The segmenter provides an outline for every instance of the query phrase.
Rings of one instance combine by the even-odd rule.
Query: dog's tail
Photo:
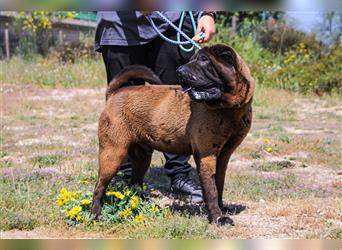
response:
[[[143,80],[151,84],[161,84],[161,80],[159,78],[153,71],[146,67],[141,65],[132,65],[126,67],[117,74],[112,80],[109,84],[106,91],[106,99],[107,101],[111,94],[121,87],[126,86],[128,85],[130,81],[140,79],[138,80]]]

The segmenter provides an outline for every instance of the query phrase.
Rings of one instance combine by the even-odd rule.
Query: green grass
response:
[[[261,171],[270,172],[278,171],[284,169],[284,166],[282,164],[276,163],[272,163],[266,162],[262,164],[259,167],[259,168]]]
[[[334,240],[340,239],[341,241],[342,237],[342,229],[338,228],[331,230],[328,235],[327,238],[330,239],[336,239]]]
[[[13,166],[13,161],[10,159],[1,159],[0,162],[0,168],[8,168]]]
[[[9,178],[0,178],[0,184],[2,191],[2,198],[0,202],[1,209],[0,214],[1,225],[0,230],[9,230],[13,229],[24,230],[32,230],[37,227],[52,227],[56,229],[60,228],[65,230],[67,222],[63,219],[64,215],[60,210],[56,202],[56,198],[62,186],[66,187],[71,190],[92,190],[94,183],[94,179],[89,179],[88,175],[79,176],[71,177],[62,180],[56,181],[54,177],[49,177],[37,179],[20,178],[13,181]],[[177,238],[181,239],[196,238],[207,238],[216,237],[208,232],[209,225],[205,216],[185,216],[175,212],[171,218],[156,217],[152,220],[148,220],[141,225],[136,225],[128,223],[118,224],[104,224],[91,226],[81,225],[74,228],[82,232],[92,232],[96,231],[108,234],[115,234],[125,238],[147,239],[150,238],[165,238],[170,239]],[[79,179],[86,179],[90,182],[85,185],[80,184]]]
[[[312,197],[326,204],[337,198],[336,192],[324,193],[307,188],[299,189],[303,176],[293,174],[302,169],[284,169],[280,164],[263,164],[259,170],[245,165],[241,170],[236,166],[232,169],[228,167],[224,196],[226,202],[232,201],[250,206],[236,222],[236,227],[219,228],[209,225],[205,214],[193,215],[186,211],[175,210],[170,218],[157,218],[142,225],[119,224],[69,227],[56,203],[56,198],[62,186],[72,190],[93,191],[97,177],[98,165],[98,142],[95,123],[104,104],[104,97],[101,93],[95,92],[88,96],[78,96],[69,100],[37,100],[21,98],[11,103],[13,96],[11,92],[4,92],[5,103],[9,105],[5,108],[4,125],[7,129],[1,133],[0,142],[3,146],[0,156],[0,164],[4,171],[13,170],[13,174],[0,176],[0,188],[2,192],[0,202],[0,212],[1,230],[17,229],[22,230],[30,230],[39,228],[67,238],[70,232],[73,238],[85,235],[91,237],[144,238],[204,238],[249,237],[256,232],[266,230],[265,235],[273,234],[260,223],[250,225],[249,220],[256,216],[262,220],[269,219],[269,215],[263,213],[265,207],[276,210],[273,204],[280,201],[287,206],[300,206]],[[291,160],[304,162],[310,167],[306,170],[340,170],[341,155],[339,151],[340,143],[338,136],[331,133],[295,134],[288,131],[287,127],[315,131],[322,126],[337,130],[341,118],[333,113],[301,113],[301,107],[297,104],[304,100],[309,103],[317,102],[322,107],[340,106],[342,100],[337,96],[325,96],[319,98],[313,94],[303,95],[273,88],[263,87],[263,82],[257,82],[254,103],[254,115],[251,133],[233,155],[234,159],[269,162],[267,157],[291,155]],[[34,93],[27,93],[28,97],[41,95],[39,86],[51,88],[90,87],[105,87],[105,74],[102,60],[83,60],[65,64],[54,61],[50,58],[35,57],[33,62],[15,57],[8,62],[0,61],[0,76],[6,87],[16,90],[28,82]],[[165,159],[158,153],[151,165],[160,168],[144,180],[162,193],[170,192],[169,181],[162,166]],[[316,230],[319,236],[340,237],[340,232],[311,223],[303,222],[302,228],[309,231]],[[238,50],[255,63],[264,52],[257,48],[253,53],[251,43],[240,44]],[[287,237],[298,237],[291,222],[298,219],[292,214],[286,218],[290,225]],[[342,207],[336,209],[322,206],[321,210],[330,214],[334,218],[339,218]],[[28,139],[42,139],[41,143],[22,146],[17,142]],[[307,216],[324,220],[323,216],[317,216],[315,211]],[[57,111],[59,116],[51,117],[43,114]],[[297,158],[296,153],[302,153],[309,157]],[[61,93],[69,93],[72,89],[60,89]],[[264,151],[268,146],[274,149],[271,153]],[[257,72],[259,81],[265,72]],[[269,178],[273,173],[282,178]],[[327,122],[323,125],[319,124],[323,118]],[[278,216],[270,218],[278,223]],[[44,174],[46,170],[52,170],[51,174]],[[10,130],[13,126],[21,129]],[[263,141],[269,138],[269,144]],[[265,199],[266,203],[259,202]]]
[[[53,166],[58,163],[62,160],[62,157],[59,155],[40,155],[33,157],[31,161],[32,161],[33,166],[43,167],[48,166]]]
[[[279,180],[267,179],[261,176],[251,175],[237,174],[233,174],[228,177],[229,181],[227,182],[225,188],[226,192],[226,196],[230,199],[243,199],[256,201],[260,199],[271,200],[275,199],[280,195],[276,195],[276,192],[285,189],[293,188],[296,184],[296,177],[292,174],[287,174],[283,179]]]
[[[2,83],[25,84],[32,84],[44,87],[56,88],[57,87],[102,87],[106,85],[105,70],[103,62],[99,59],[80,59],[74,63],[68,62],[59,62],[57,59],[48,57],[46,59],[39,56],[35,56],[30,60],[26,60],[17,56],[8,61],[0,61],[0,76]]]

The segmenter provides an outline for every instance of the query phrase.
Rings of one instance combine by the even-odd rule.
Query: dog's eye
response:
[[[209,59],[205,56],[203,55],[199,57],[199,60],[205,62],[203,61],[207,61]]]
[[[228,64],[231,65],[233,65],[234,62],[233,61],[232,54],[229,52],[223,52],[218,55]]]

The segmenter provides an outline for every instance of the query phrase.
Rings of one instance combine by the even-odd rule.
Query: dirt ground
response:
[[[342,165],[341,161],[342,123],[342,98],[306,96],[291,94],[286,91],[259,89],[255,97],[253,126],[250,133],[231,159],[227,172],[224,198],[227,203],[243,205],[247,208],[232,217],[235,222],[235,227],[219,227],[212,225],[201,226],[206,223],[205,211],[192,216],[181,214],[179,223],[190,223],[194,220],[199,220],[202,224],[196,224],[198,232],[188,232],[184,237],[193,238],[342,238]],[[1,221],[8,221],[1,226],[1,238],[92,238],[99,237],[118,238],[135,237],[124,235],[121,231],[109,230],[101,230],[67,229],[56,211],[54,200],[49,204],[42,202],[44,209],[35,208],[34,203],[40,204],[40,197],[46,194],[53,198],[64,183],[69,183],[64,179],[79,175],[81,179],[96,175],[97,167],[97,121],[104,104],[104,89],[45,89],[27,85],[23,86],[2,84],[1,90],[1,189],[9,192],[2,199],[1,207],[9,213],[27,218],[47,217],[28,230],[22,227],[16,228],[10,219],[2,217]],[[156,199],[167,205],[172,206],[179,200],[169,193],[169,181],[162,168],[164,160],[161,153],[156,152],[153,157],[152,167],[146,179],[148,185],[157,190]],[[45,190],[39,197],[33,194],[35,182],[32,176],[43,176],[39,181]],[[41,164],[36,162],[37,156],[52,156],[56,156],[56,163]],[[16,197],[24,197],[25,202],[20,203]],[[147,232],[142,237],[161,237],[151,235]],[[88,188],[92,189],[93,181]]]

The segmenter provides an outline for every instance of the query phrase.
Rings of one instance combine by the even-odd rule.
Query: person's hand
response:
[[[208,15],[205,15],[200,18],[197,28],[197,35],[192,38],[192,40],[201,44],[206,42],[210,41],[215,33],[215,22],[213,17]],[[206,37],[202,38],[199,35],[200,32],[204,32]]]
[[[151,14],[153,12],[151,11],[139,11],[143,14],[141,15],[147,16]]]

